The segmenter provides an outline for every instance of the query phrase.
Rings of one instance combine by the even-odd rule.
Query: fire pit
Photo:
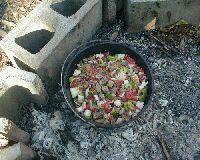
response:
[[[130,45],[122,43],[118,43],[107,41],[93,41],[81,46],[72,52],[67,58],[63,66],[62,75],[62,82],[63,93],[65,98],[68,105],[75,114],[78,117],[84,121],[92,125],[93,126],[107,128],[114,128],[122,126],[132,122],[133,121],[139,116],[141,115],[143,111],[147,108],[151,100],[152,88],[153,84],[152,75],[148,65],[145,61],[140,54],[136,53],[136,52]],[[103,52],[106,50],[113,53],[129,54],[133,59],[135,59],[139,66],[143,68],[145,73],[146,73],[148,79],[147,92],[147,96],[144,103],[144,107],[141,112],[137,113],[139,114],[133,118],[132,117],[129,121],[118,124],[113,125],[111,124],[102,124],[89,120],[84,117],[78,112],[77,113],[76,107],[74,101],[71,96],[70,92],[70,88],[68,80],[73,74],[73,73],[76,68],[76,64],[77,64],[83,59],[92,55],[96,53]]]

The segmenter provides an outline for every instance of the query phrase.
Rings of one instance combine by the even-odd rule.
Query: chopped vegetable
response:
[[[144,102],[147,96],[147,87],[144,87],[141,91],[139,98],[139,101]]]
[[[84,96],[80,95],[78,95],[78,101],[79,103],[83,103],[84,99]]]
[[[89,93],[89,88],[87,88],[85,92],[85,96],[88,97]]]
[[[99,61],[101,65],[104,65],[105,64],[103,60],[104,59],[100,59],[100,61]]]
[[[72,97],[73,98],[77,97],[79,93],[79,91],[78,87],[74,87],[76,88],[70,88],[70,90]]]
[[[124,59],[125,55],[126,54],[118,54],[118,59]]]
[[[137,97],[138,94],[136,90],[130,90],[125,93],[125,98],[128,100],[132,100],[137,101],[138,98]]]
[[[140,84],[139,88],[141,91],[146,85],[147,87],[148,82],[143,81],[141,85]]]
[[[123,105],[124,109],[128,111],[129,110],[131,110],[134,104],[132,103],[134,102],[130,100],[126,102],[125,101]]]
[[[102,54],[96,54],[96,58],[103,58],[105,56]]]
[[[75,78],[74,76],[73,76],[69,78],[69,82],[71,83]]]
[[[77,76],[82,73],[81,72],[80,70],[75,70],[73,75],[76,76]]]
[[[83,107],[80,107],[78,108],[77,109],[78,112],[83,112],[84,108],[83,110]]]
[[[126,78],[126,73],[122,72],[118,73],[119,74],[115,77],[119,80],[125,80]]]
[[[116,100],[114,103],[115,106],[120,107],[121,105],[121,100]]]
[[[109,61],[116,61],[117,60],[117,56],[112,56],[110,55],[107,57]]]
[[[95,100],[98,101],[99,99],[98,95],[94,95]]]
[[[114,109],[111,111],[111,115],[113,115],[113,117],[118,117],[119,113]]]
[[[142,102],[138,101],[136,104],[136,106],[140,109],[142,109],[144,105],[144,102]]]
[[[111,100],[113,99],[113,97],[111,93],[106,93],[105,97],[106,95],[106,99],[107,98]]]
[[[110,54],[107,50],[102,54],[100,53],[84,59],[76,66],[78,67],[74,72],[72,76],[68,79],[70,86],[70,92],[76,106],[77,111],[85,117],[85,118],[93,120],[99,123],[110,124],[116,124],[124,122],[129,120],[139,113],[144,106],[144,102],[147,96],[147,85],[148,83],[146,75],[143,69],[136,62],[136,61],[127,54]]]
[[[87,119],[91,118],[91,114],[92,114],[90,110],[85,110],[84,114],[85,118],[89,118]]]
[[[125,73],[129,72],[128,71],[128,68],[126,67],[122,67],[120,70],[120,72]]]

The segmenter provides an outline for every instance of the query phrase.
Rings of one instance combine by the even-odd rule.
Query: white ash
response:
[[[161,149],[156,140],[158,132],[162,133],[172,159],[192,159],[195,154],[200,151],[200,143],[199,139],[200,131],[200,88],[199,84],[200,70],[200,56],[192,54],[177,54],[167,51],[165,52],[159,49],[157,44],[150,41],[146,33],[141,33],[129,34],[123,31],[122,25],[116,25],[109,27],[102,27],[93,39],[108,39],[117,29],[118,35],[115,41],[131,43],[138,53],[142,54],[144,58],[151,67],[155,84],[154,87],[154,93],[152,98],[152,102],[142,116],[135,122],[121,128],[112,130],[96,129],[85,123],[75,116],[66,104],[64,99],[62,93],[58,92],[50,97],[51,101],[44,110],[42,107],[39,111],[35,109],[32,113],[32,118],[28,117],[33,123],[32,127],[25,126],[33,136],[32,144],[32,148],[39,152],[45,152],[56,156],[62,160],[84,160],[88,159],[117,160],[125,159],[156,160],[164,159]],[[65,125],[64,132],[67,137],[73,136],[74,140],[65,141],[59,132],[52,129],[49,124],[55,111],[58,111],[63,114],[61,119]],[[188,49],[193,53],[197,52],[198,46],[188,45]],[[46,139],[52,139],[50,147],[44,148],[43,145]],[[184,77],[192,77],[189,79],[184,79]],[[186,65],[183,61],[187,61]]]
[[[159,101],[161,106],[166,107],[168,104],[168,100],[164,100],[162,99],[160,100]]]

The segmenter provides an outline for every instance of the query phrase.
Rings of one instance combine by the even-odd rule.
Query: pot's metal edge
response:
[[[120,43],[108,40],[93,40],[91,41],[81,45],[73,50],[66,58],[63,64],[62,68],[61,77],[61,81],[62,91],[65,99],[67,103],[67,104],[76,116],[80,118],[80,119],[86,123],[90,124],[92,126],[97,128],[108,129],[115,129],[126,126],[131,123],[135,121],[141,116],[143,115],[145,111],[148,107],[152,102],[152,98],[154,91],[154,81],[152,72],[151,68],[141,54],[136,52],[136,51],[133,47],[132,49],[132,45],[127,43]],[[132,50],[137,54],[140,56],[140,57],[145,63],[146,64],[151,76],[151,83],[150,85],[152,86],[151,90],[151,94],[149,98],[149,100],[146,105],[147,107],[147,108],[143,108],[145,109],[137,114],[135,117],[130,120],[126,122],[115,125],[105,125],[98,123],[94,121],[92,121],[85,119],[81,116],[73,109],[68,100],[65,94],[64,82],[65,68],[66,62],[69,61],[70,57],[75,55],[77,51],[78,52],[80,52],[82,50],[87,47],[89,47],[92,45],[94,45],[94,43],[98,43],[99,44],[103,43],[103,44],[107,43],[119,45],[119,44],[124,46]]]

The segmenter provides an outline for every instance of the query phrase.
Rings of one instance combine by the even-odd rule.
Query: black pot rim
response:
[[[73,50],[66,58],[62,67],[61,77],[61,81],[62,91],[66,102],[69,107],[74,113],[78,118],[94,127],[109,129],[112,129],[122,127],[127,125],[133,122],[141,116],[150,104],[152,100],[153,88],[154,84],[152,74],[152,72],[148,64],[144,59],[141,54],[137,53],[133,47],[129,44],[125,43],[119,43],[107,40],[93,40],[95,41],[91,41],[79,46],[79,47]],[[80,115],[75,109],[75,104],[74,107],[70,104],[68,96],[66,94],[67,87],[65,87],[65,79],[64,79],[66,72],[66,68],[69,67],[71,61],[73,57],[79,53],[80,53],[89,48],[96,45],[102,45],[100,44],[105,44],[120,45],[127,48],[131,50],[140,57],[140,58],[145,64],[151,77],[151,82],[152,83],[148,82],[151,87],[151,92],[149,96],[149,98],[147,102],[143,108],[141,112],[140,112],[133,118],[132,118],[128,121],[121,123],[113,125],[111,124],[104,124],[98,123],[94,121],[89,120]]]

